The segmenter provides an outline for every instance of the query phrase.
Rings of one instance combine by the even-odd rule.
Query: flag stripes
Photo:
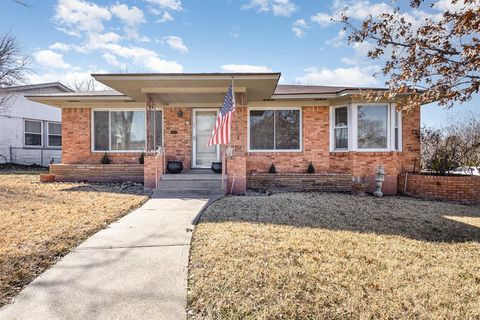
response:
[[[224,102],[217,117],[215,127],[209,140],[206,147],[213,145],[222,144],[230,144],[230,133],[231,129],[232,115],[235,110],[235,102],[233,90],[232,86],[229,86],[225,97]]]

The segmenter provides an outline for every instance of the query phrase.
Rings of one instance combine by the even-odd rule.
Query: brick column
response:
[[[247,109],[245,106],[237,106],[232,122],[231,135],[231,144],[234,149],[233,157],[226,160],[227,164],[227,193],[242,194],[246,192],[247,186],[247,143],[246,139],[247,135],[246,133]]]
[[[163,171],[163,158],[161,157],[157,159],[156,158],[155,154],[151,153],[146,153],[144,159],[144,189],[154,189],[156,186],[156,182],[161,180],[161,176]]]

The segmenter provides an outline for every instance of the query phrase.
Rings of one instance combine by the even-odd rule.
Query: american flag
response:
[[[232,86],[229,86],[222,106],[218,115],[214,130],[212,131],[212,135],[207,143],[206,147],[213,145],[222,144],[230,144],[230,136],[232,117],[233,113],[235,110],[235,102],[233,90]]]

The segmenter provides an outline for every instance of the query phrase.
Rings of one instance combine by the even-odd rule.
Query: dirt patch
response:
[[[480,207],[398,197],[375,198],[371,197],[356,197],[344,194],[293,193],[253,197],[228,197],[220,200],[207,209],[194,234],[190,259],[188,308],[190,319],[327,319],[350,318],[360,319],[383,318],[474,319],[480,317],[480,269],[477,264],[480,253]]]
[[[4,174],[0,175],[0,306],[8,302],[10,298],[14,295],[60,257],[64,255],[89,236],[144,203],[148,197],[141,184],[96,184],[74,183],[40,183],[38,175],[26,174]]]

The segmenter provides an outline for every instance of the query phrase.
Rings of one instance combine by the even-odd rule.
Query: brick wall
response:
[[[140,164],[111,164],[105,165],[96,163],[98,164],[54,164],[50,165],[50,173],[55,175],[55,181],[77,181],[100,182],[123,182],[127,181],[132,182],[143,182],[144,176],[144,167]]]
[[[91,108],[63,108],[62,113],[62,163],[67,164],[99,163],[105,152],[92,152],[91,139]],[[139,158],[141,153],[108,153],[109,158],[112,160],[112,163],[123,163],[138,164],[139,162]]]
[[[420,125],[420,111],[416,110],[404,115],[402,119],[402,152],[330,152],[329,145],[330,141],[329,120],[330,114],[328,106],[308,107],[302,107],[302,119],[303,127],[302,138],[303,152],[249,152],[245,149],[247,177],[256,172],[267,172],[272,162],[279,173],[306,173],[307,166],[311,161],[317,173],[341,173],[356,176],[364,176],[369,183],[367,191],[372,192],[375,185],[374,180],[376,167],[381,164],[385,167],[386,175],[382,190],[388,195],[397,194],[397,175],[405,170],[412,171],[414,167],[418,170],[420,155],[420,144],[418,132]],[[235,134],[235,143],[247,149],[247,108],[238,106],[233,131]]]
[[[275,174],[263,173],[253,173],[248,179],[248,185],[250,189],[257,190],[284,191],[312,191],[335,192],[350,192],[352,189],[352,176],[348,174],[323,174],[317,173],[311,174],[303,173],[279,173]]]
[[[406,191],[404,191],[405,185],[405,173],[398,176],[398,188],[399,192],[408,195],[423,198],[458,202],[469,203],[480,203],[480,176],[441,176],[419,175],[408,174],[407,179]]]
[[[184,171],[188,171],[191,167],[192,143],[192,108],[168,107],[163,109],[164,125],[164,143],[166,155],[166,160],[179,160],[183,161]]]

